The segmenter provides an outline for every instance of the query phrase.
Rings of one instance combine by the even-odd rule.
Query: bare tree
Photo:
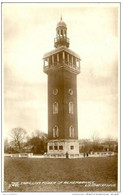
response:
[[[22,128],[19,127],[17,128],[12,129],[10,135],[11,139],[14,143],[16,147],[20,149],[21,148],[21,144],[24,142],[26,134],[27,134],[26,130],[25,130]]]
[[[9,144],[7,137],[4,141],[4,151],[5,153],[8,152]]]
[[[99,144],[100,146],[99,142],[100,144],[100,139],[97,131],[95,131],[92,135],[91,137],[93,149],[93,151],[98,151],[99,149]]]
[[[80,145],[80,152],[84,153],[89,152],[90,152],[92,147],[91,144],[90,140],[88,139],[83,139],[79,141]]]
[[[106,146],[106,149],[110,151],[111,151],[114,150],[112,151],[117,150],[118,144],[117,139],[112,138],[109,134],[106,139],[105,137],[105,139],[104,142]]]

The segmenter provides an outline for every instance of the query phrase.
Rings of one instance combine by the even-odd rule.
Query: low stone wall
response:
[[[66,155],[64,154],[48,154],[47,153],[46,158],[66,158]]]
[[[17,153],[15,154],[11,154],[11,157],[28,157],[26,158],[31,157],[33,156],[33,153]]]
[[[88,156],[85,152],[85,155],[83,152],[83,156],[86,157],[105,157],[114,156],[114,152],[93,152],[95,153],[91,153],[89,154],[88,152]]]
[[[28,158],[47,158],[47,156],[45,155],[33,155]]]
[[[70,159],[77,158],[83,158],[84,157],[83,154],[68,154],[68,157],[66,157],[66,154],[47,154],[46,153],[45,158],[66,158]]]
[[[31,158],[66,158],[66,154],[57,154],[59,153],[53,154],[47,154],[49,153],[42,155],[33,155],[33,153],[18,153],[14,154],[4,154],[4,156],[9,157],[18,157],[22,158],[20,157]],[[108,157],[113,156],[116,154],[113,152],[95,152],[93,153],[89,153],[91,154],[87,153],[72,154],[68,154],[67,158],[72,159],[76,158],[80,158],[95,157]]]
[[[70,158],[83,158],[79,155],[81,154],[69,154],[68,157],[68,158],[72,159]]]
[[[5,152],[4,157],[11,157],[11,154],[6,154]]]

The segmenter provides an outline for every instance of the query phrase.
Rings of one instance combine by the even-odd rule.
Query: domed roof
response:
[[[62,21],[62,16],[61,19],[57,24],[57,29],[59,27],[63,27],[67,28],[66,24],[64,24],[66,23]]]

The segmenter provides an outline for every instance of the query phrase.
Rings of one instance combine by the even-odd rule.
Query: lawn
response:
[[[4,164],[5,162],[4,169],[4,191],[34,191],[32,192],[41,191],[49,192],[55,191],[60,192],[64,191],[68,192],[68,191],[72,192],[83,191],[117,191],[117,157],[116,156],[112,157],[93,158],[71,159],[44,159],[22,158],[17,158],[5,157]],[[94,185],[89,186],[87,183],[88,181],[95,182]],[[19,186],[13,186],[12,182],[16,182],[13,184],[19,184]],[[23,183],[27,181],[29,183]],[[44,182],[46,183],[41,183]]]

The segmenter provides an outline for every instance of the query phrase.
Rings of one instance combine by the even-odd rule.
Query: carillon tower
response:
[[[44,64],[43,70],[48,76],[48,136],[49,140],[47,148],[47,155],[54,157],[64,157],[66,156],[71,157],[75,157],[79,156],[78,128],[77,113],[77,76],[80,72],[80,57],[76,53],[69,49],[69,38],[67,38],[67,25],[63,22],[61,17],[60,23],[59,21],[56,28],[56,37],[54,40],[54,45],[55,49],[50,52],[46,53],[43,58]]]

